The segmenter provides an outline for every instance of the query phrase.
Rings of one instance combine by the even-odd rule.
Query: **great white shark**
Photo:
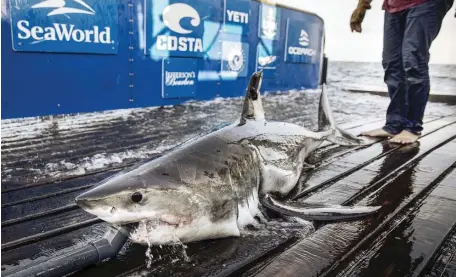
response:
[[[241,116],[233,123],[186,142],[160,157],[139,165],[132,169],[109,178],[77,197],[75,201],[84,210],[113,225],[129,225],[133,223],[148,222],[153,226],[152,232],[166,235],[169,240],[162,237],[148,242],[150,244],[165,244],[177,239],[184,243],[194,241],[232,236],[239,236],[242,229],[249,224],[255,225],[257,216],[261,218],[263,209],[270,209],[285,215],[299,217],[308,220],[334,220],[353,219],[366,216],[376,212],[380,207],[327,205],[323,203],[311,204],[288,205],[280,199],[290,193],[297,184],[307,156],[319,147],[325,140],[341,145],[359,145],[362,141],[336,126],[324,87],[320,97],[318,120],[318,130],[313,132],[295,124],[266,120],[260,94],[263,72],[254,72],[249,82],[244,100]]]

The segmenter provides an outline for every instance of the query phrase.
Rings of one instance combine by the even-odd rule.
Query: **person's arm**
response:
[[[361,24],[364,18],[366,10],[371,9],[371,5],[369,4],[373,1],[371,0],[358,0],[358,5],[357,7],[352,14],[350,21],[350,27],[352,32],[355,31],[361,33],[362,29]]]

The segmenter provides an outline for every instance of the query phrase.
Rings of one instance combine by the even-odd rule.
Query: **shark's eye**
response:
[[[143,197],[141,193],[140,192],[136,192],[131,195],[131,200],[136,203],[139,203],[142,199]]]

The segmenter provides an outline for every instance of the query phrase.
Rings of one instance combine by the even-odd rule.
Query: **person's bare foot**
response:
[[[389,141],[393,143],[406,144],[410,144],[415,142],[419,139],[420,135],[417,135],[412,133],[405,130],[403,130],[403,131],[389,140]]]
[[[364,132],[361,133],[362,136],[377,137],[383,138],[388,137],[393,137],[394,135],[389,133],[382,128],[378,128],[380,129],[376,129]]]

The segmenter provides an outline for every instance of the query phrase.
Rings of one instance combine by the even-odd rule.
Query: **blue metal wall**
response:
[[[6,13],[2,12],[2,119],[10,118],[96,111],[124,108],[169,105],[181,103],[190,99],[205,100],[220,96],[227,97],[243,95],[250,75],[259,67],[258,60],[265,62],[265,56],[275,56],[265,68],[264,90],[270,91],[307,88],[316,88],[319,81],[323,39],[323,21],[318,16],[280,6],[275,7],[253,0],[202,0],[182,1],[145,0],[141,1],[129,0],[7,0]],[[62,34],[62,28],[77,30],[67,39]],[[271,18],[275,18],[275,24],[271,23]],[[274,25],[278,29],[274,35]]]

